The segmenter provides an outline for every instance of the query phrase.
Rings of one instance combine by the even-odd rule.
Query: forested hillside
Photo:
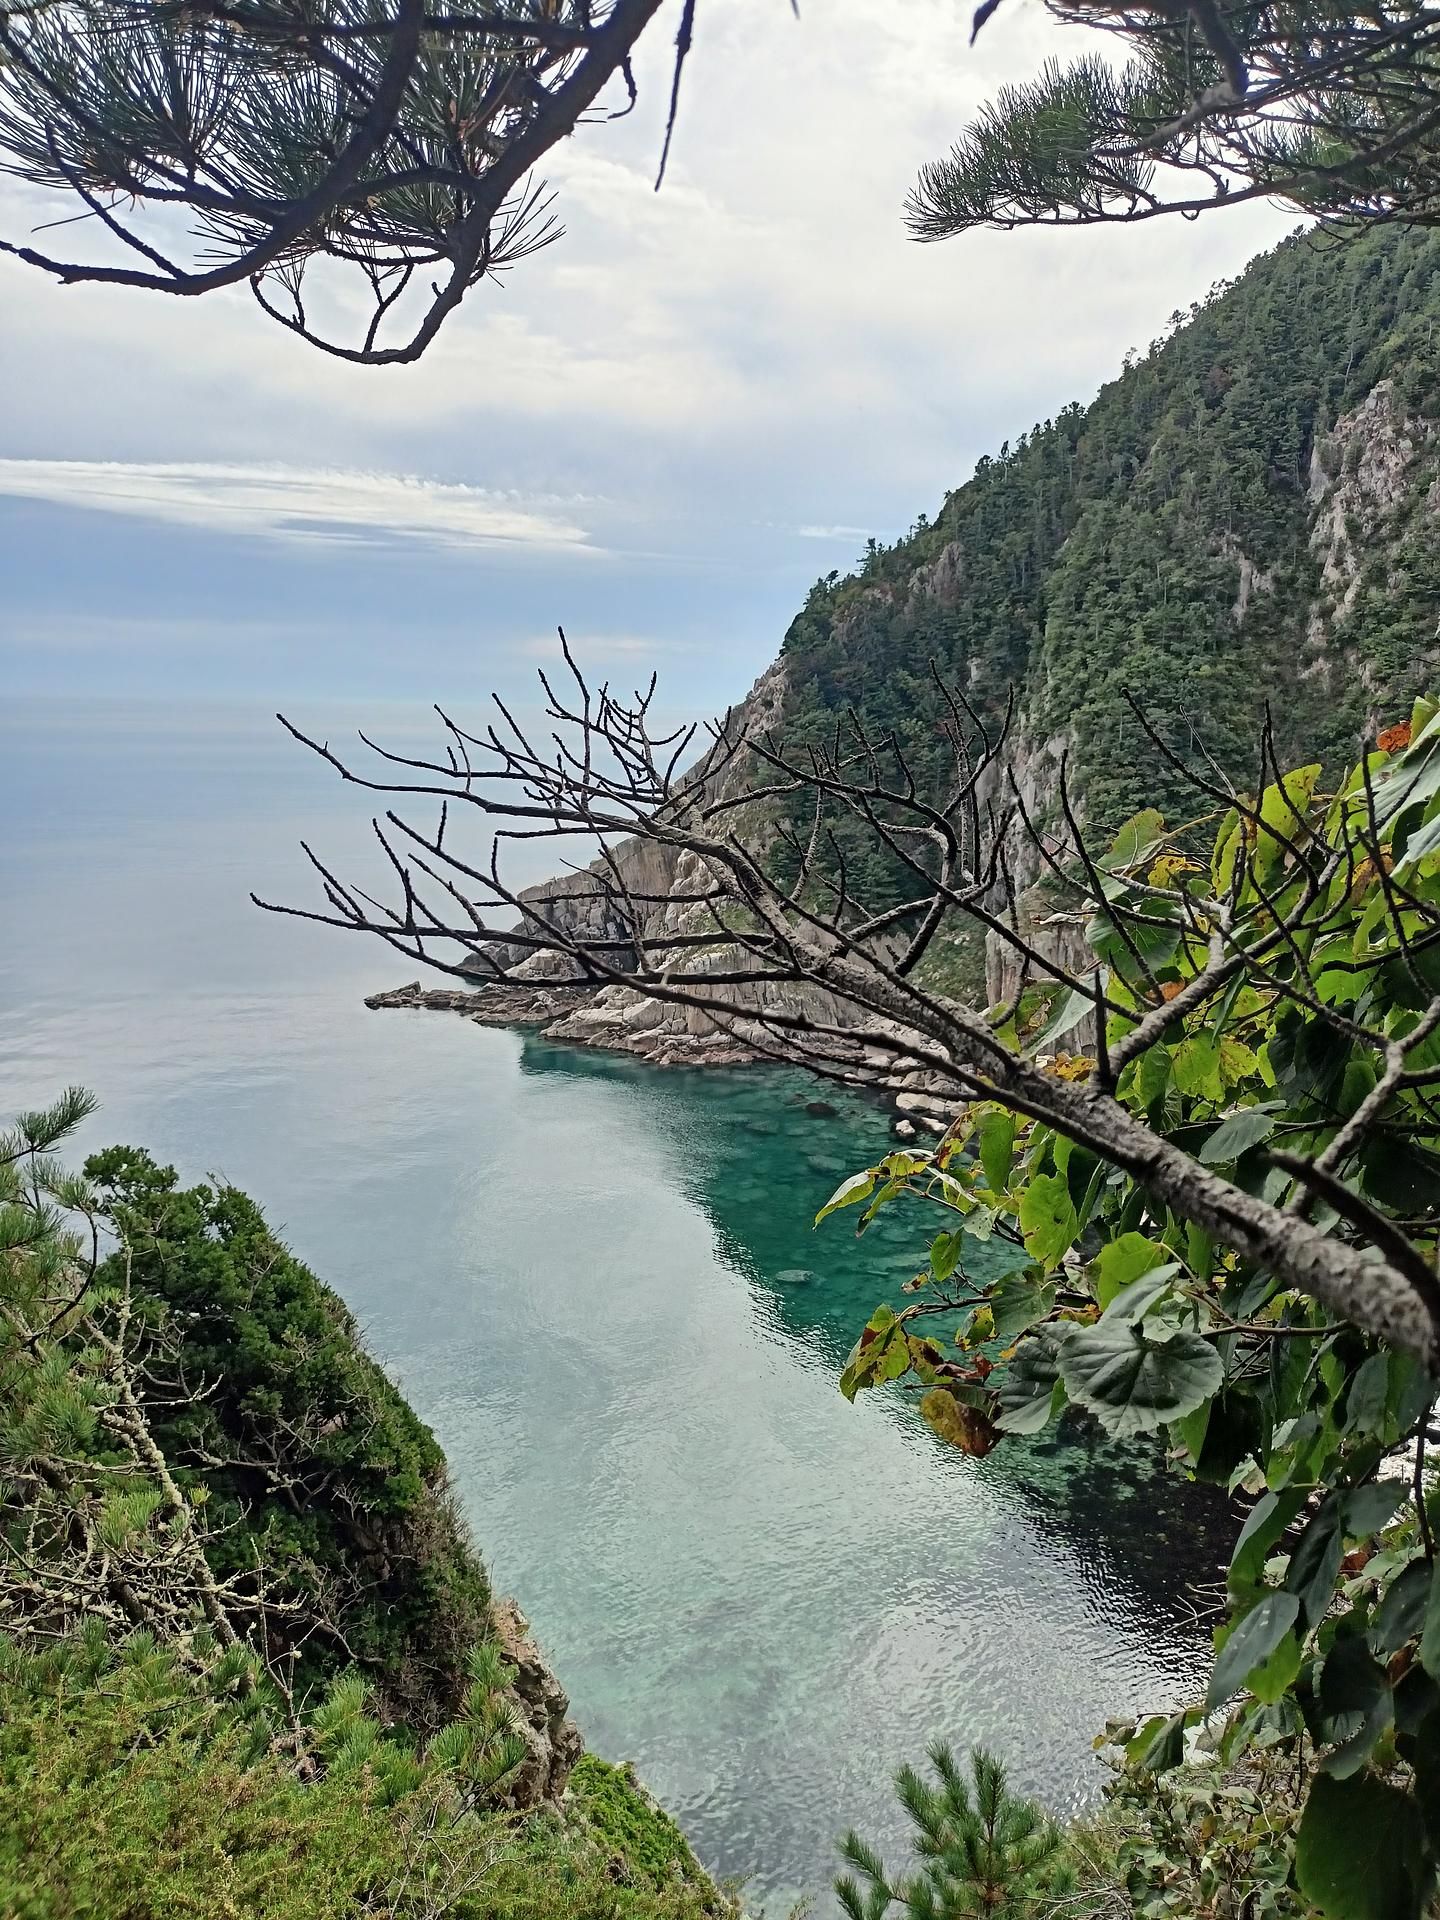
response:
[[[1440,596],[1440,236],[1389,230],[1344,243],[1296,236],[1198,304],[1086,408],[1076,404],[1003,449],[895,546],[872,545],[856,573],[819,582],[784,639],[789,741],[824,738],[852,702],[877,730],[894,729],[918,769],[938,771],[947,755],[942,704],[928,672],[932,660],[979,704],[996,712],[1016,686],[1027,760],[1066,745],[1089,818],[1100,828],[1143,805],[1182,805],[1177,780],[1149,747],[1123,696],[1133,693],[1176,749],[1192,754],[1199,738],[1238,779],[1253,775],[1259,715],[1273,702],[1282,763],[1318,752],[1337,763],[1365,725],[1434,680]],[[1040,765],[1033,780],[1043,803],[1054,782]]]

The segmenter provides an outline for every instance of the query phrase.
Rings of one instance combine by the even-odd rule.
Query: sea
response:
[[[1093,1804],[1106,1776],[1093,1748],[1108,1719],[1175,1707],[1201,1684],[1210,1640],[1196,1601],[1218,1565],[1226,1518],[1143,1447],[1119,1448],[1078,1427],[969,1459],[940,1444],[898,1390],[844,1401],[836,1378],[867,1314],[915,1270],[929,1226],[918,1211],[858,1240],[845,1215],[813,1228],[814,1213],[842,1178],[886,1150],[887,1115],[784,1070],[666,1070],[436,1013],[365,1010],[364,994],[415,978],[417,967],[381,945],[251,904],[321,905],[300,842],[362,885],[380,877],[367,799],[293,744],[266,712],[246,706],[0,699],[0,1120],[78,1081],[102,1102],[73,1151],[140,1143],[191,1180],[229,1180],[256,1197],[277,1233],[352,1307],[372,1348],[443,1442],[468,1519],[498,1587],[515,1595],[559,1674],[590,1747],[633,1764],[714,1872],[744,1880],[754,1906],[779,1916],[804,1897],[828,1915],[837,1835],[853,1825],[903,1867],[907,1842],[892,1775],[937,1739],[989,1748],[1059,1816]],[[424,715],[401,707],[354,716],[400,743],[420,737]]]

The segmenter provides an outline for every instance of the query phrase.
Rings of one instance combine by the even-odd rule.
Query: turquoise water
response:
[[[1136,1456],[1068,1439],[1006,1447],[979,1463],[942,1449],[898,1396],[848,1407],[835,1389],[836,1370],[866,1313],[910,1272],[911,1227],[856,1241],[844,1222],[808,1225],[837,1180],[884,1145],[884,1116],[843,1097],[833,1118],[805,1113],[816,1089],[784,1074],[662,1072],[437,1015],[364,1012],[362,992],[414,976],[400,959],[248,907],[248,888],[300,896],[302,829],[343,860],[363,857],[365,819],[252,715],[31,708],[0,714],[0,900],[0,1114],[80,1078],[105,1101],[85,1141],[142,1140],[194,1178],[214,1171],[252,1190],[299,1253],[347,1297],[383,1358],[439,1433],[496,1581],[520,1596],[597,1750],[633,1760],[717,1871],[746,1874],[771,1911],[829,1884],[835,1833],[851,1822],[894,1846],[888,1776],[936,1736],[989,1743],[1059,1812],[1084,1803],[1098,1784],[1090,1740],[1109,1715],[1171,1704],[1193,1689],[1204,1651],[1185,1593],[1213,1563],[1216,1516]]]

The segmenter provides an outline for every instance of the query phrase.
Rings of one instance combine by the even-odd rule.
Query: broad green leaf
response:
[[[1293,1593],[1274,1592],[1267,1595],[1231,1628],[1219,1650],[1206,1701],[1207,1711],[1214,1711],[1247,1685],[1252,1674],[1270,1660],[1295,1625],[1299,1611],[1299,1601]]]
[[[1098,864],[1106,871],[1114,873],[1134,867],[1152,855],[1165,838],[1164,816],[1155,808],[1146,808],[1131,816],[1121,827],[1111,848]]]
[[[1412,741],[1411,746],[1377,773],[1374,782],[1376,824],[1384,826],[1411,807],[1423,807],[1440,793],[1440,742],[1428,728]]]
[[[876,1176],[874,1169],[868,1169],[851,1176],[845,1180],[816,1215],[814,1224],[817,1225],[833,1212],[857,1203],[870,1194],[874,1187]]]
[[[1367,1539],[1384,1527],[1409,1494],[1408,1484],[1400,1478],[1385,1478],[1352,1489],[1343,1496],[1343,1530],[1348,1537],[1362,1540]]]
[[[1126,1749],[1126,1762],[1149,1772],[1160,1773],[1181,1765],[1184,1757],[1184,1736],[1189,1716],[1183,1711],[1168,1718],[1157,1716],[1146,1723]]]
[[[1171,1057],[1173,1078],[1180,1091],[1190,1097],[1218,1101],[1224,1096],[1224,1084],[1221,1071],[1220,1045],[1207,1034],[1188,1035],[1174,1050]]]
[[[1250,1047],[1233,1036],[1225,1035],[1218,1042],[1218,1060],[1221,1079],[1227,1089],[1241,1084],[1256,1073],[1258,1066],[1257,1056]]]
[[[1431,1564],[1422,1558],[1415,1558],[1391,1579],[1378,1608],[1372,1626],[1373,1637],[1380,1651],[1389,1659],[1402,1646],[1422,1633],[1426,1622],[1432,1576]]]
[[[1346,1632],[1336,1638],[1325,1659],[1320,1678],[1319,1699],[1325,1736],[1340,1743],[1323,1761],[1324,1771],[1344,1779],[1366,1764],[1378,1741],[1394,1726],[1394,1698],[1384,1669],[1375,1659],[1363,1634]]]
[[[1434,1566],[1418,1654],[1421,1665],[1431,1677],[1440,1680],[1440,1560]]]
[[[1095,1264],[1095,1295],[1102,1308],[1108,1307],[1117,1294],[1142,1274],[1165,1263],[1168,1257],[1166,1250],[1158,1243],[1137,1232],[1131,1231],[1119,1235],[1101,1249]]]
[[[1251,1671],[1247,1682],[1249,1691],[1258,1699],[1270,1705],[1278,1704],[1298,1677],[1303,1657],[1302,1646],[1293,1629],[1285,1633],[1268,1659]]]
[[[1051,1328],[1044,1328],[1023,1340],[1005,1371],[999,1387],[1000,1414],[997,1423],[1005,1432],[1031,1434],[1041,1431],[1058,1412],[1064,1400],[1064,1388],[1059,1376],[1059,1338]]]
[[[1267,884],[1281,860],[1283,849],[1278,835],[1291,842],[1303,841],[1307,832],[1307,813],[1321,769],[1318,763],[1286,773],[1281,780],[1265,789],[1259,809],[1262,823],[1273,832],[1259,832],[1253,863],[1256,875],[1262,884]]]
[[[1192,1333],[1171,1330],[1163,1340],[1140,1326],[1102,1320],[1093,1326],[1075,1326],[1061,1346],[1061,1376],[1071,1398],[1097,1415],[1105,1429],[1118,1438],[1154,1429],[1194,1410],[1219,1390],[1225,1374],[1219,1356],[1210,1342]]]
[[[1136,1091],[1143,1107],[1149,1110],[1163,1097],[1172,1079],[1172,1057],[1169,1049],[1162,1045],[1154,1045],[1137,1060]]]
[[[1042,1175],[1032,1178],[1022,1195],[1019,1212],[1020,1225],[1029,1255],[1048,1270],[1057,1264],[1072,1244],[1079,1231],[1079,1222],[1064,1175]]]
[[[1206,1140],[1199,1151],[1199,1158],[1203,1164],[1214,1166],[1232,1163],[1272,1134],[1276,1125],[1276,1113],[1249,1106],[1227,1117]]]
[[[998,1217],[995,1208],[985,1204],[977,1204],[966,1217],[963,1234],[967,1240],[985,1242],[992,1236]]]
[[[1255,1505],[1245,1522],[1232,1553],[1228,1581],[1233,1590],[1249,1587],[1259,1579],[1266,1559],[1305,1505],[1306,1489],[1293,1487],[1265,1494]]]
[[[1335,1592],[1343,1551],[1339,1500],[1333,1494],[1328,1496],[1308,1522],[1299,1542],[1292,1553],[1284,1584],[1299,1599],[1306,1625],[1313,1628],[1324,1617]]]
[[[979,1156],[988,1187],[997,1196],[1005,1194],[1009,1189],[1017,1118],[1013,1113],[991,1108],[984,1113],[978,1125]]]
[[[964,1229],[938,1233],[932,1243],[930,1250],[930,1263],[932,1272],[936,1280],[942,1283],[950,1277],[959,1262],[964,1240]]]
[[[1236,863],[1244,846],[1248,827],[1243,827],[1237,810],[1232,808],[1226,814],[1218,831],[1211,863],[1212,879],[1217,896],[1222,900],[1228,899],[1233,886]]]
[[[1055,1289],[1023,1274],[1015,1274],[1002,1279],[989,1295],[994,1324],[994,1337],[1006,1347],[1048,1314],[1054,1305]]]
[[[1181,1270],[1179,1262],[1170,1261],[1147,1271],[1117,1293],[1103,1311],[1102,1321],[1131,1323],[1141,1321],[1160,1300],[1173,1291],[1175,1277]]]
[[[1092,993],[1071,989],[1059,998],[1044,1028],[1031,1044],[1031,1051],[1036,1054],[1050,1053],[1057,1041],[1070,1033],[1087,1017],[1095,1014],[1095,1001]]]
[[[1373,1354],[1360,1366],[1351,1382],[1345,1404],[1345,1426],[1348,1431],[1380,1436],[1386,1423],[1389,1388],[1389,1356],[1384,1352]]]
[[[1205,1447],[1214,1401],[1206,1401],[1198,1408],[1171,1423],[1172,1439],[1189,1457],[1192,1464],[1198,1465]]]
[[[1326,1920],[1419,1920],[1427,1891],[1423,1823],[1414,1797],[1368,1772],[1344,1780],[1320,1773],[1312,1782],[1296,1841],[1295,1872],[1300,1891]]]

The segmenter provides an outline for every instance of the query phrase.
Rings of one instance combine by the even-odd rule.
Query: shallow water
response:
[[[413,964],[247,905],[249,887],[300,898],[299,832],[352,860],[364,857],[364,813],[248,714],[30,707],[0,714],[0,816],[21,826],[0,849],[0,1114],[82,1079],[105,1101],[84,1142],[141,1141],[193,1178],[215,1171],[252,1191],[293,1246],[356,1310],[373,1345],[438,1432],[497,1582],[518,1595],[555,1662],[592,1746],[636,1764],[716,1871],[748,1874],[772,1911],[829,1885],[835,1834],[849,1824],[897,1848],[888,1777],[936,1736],[991,1745],[1057,1812],[1081,1804],[1098,1785],[1090,1741],[1108,1716],[1173,1703],[1193,1689],[1204,1651],[1186,1587],[1214,1563],[1217,1515],[1157,1472],[1149,1457],[1079,1440],[1008,1444],[982,1463],[942,1449],[898,1395],[846,1406],[834,1381],[863,1317],[910,1272],[920,1219],[856,1240],[843,1218],[811,1231],[816,1205],[887,1139],[883,1115],[841,1096],[834,1118],[806,1114],[814,1088],[778,1072],[663,1072],[438,1015],[364,1012],[361,993],[414,976]]]

